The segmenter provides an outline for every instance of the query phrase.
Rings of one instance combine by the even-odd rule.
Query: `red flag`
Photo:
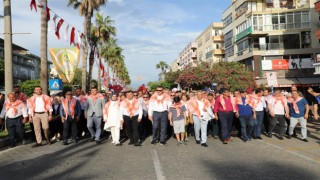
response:
[[[101,61],[100,59],[100,68],[102,73],[101,76],[103,78],[105,74],[105,70],[104,66]]]
[[[37,6],[36,8],[37,4],[36,6],[36,0],[31,0],[30,4],[31,12],[33,9],[34,8],[37,13]]]
[[[47,6],[46,8],[47,20],[48,22],[50,19],[50,10]]]
[[[75,29],[76,28],[72,27],[70,39],[70,45],[73,44],[75,44],[75,40],[74,42],[75,38],[74,40],[75,36]]]
[[[59,40],[60,38],[59,30],[62,25],[64,21],[63,19],[60,19],[57,25],[55,33],[58,38]]]

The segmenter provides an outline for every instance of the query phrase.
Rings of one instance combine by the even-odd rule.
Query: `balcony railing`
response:
[[[224,41],[224,36],[220,35],[220,37],[218,34],[217,36],[213,36],[212,39],[214,42],[223,41]]]
[[[221,55],[225,54],[225,51],[222,49],[214,49],[213,52],[214,55]]]
[[[300,44],[297,43],[293,44],[274,43],[266,43],[265,45],[261,45],[258,43],[254,43],[249,45],[249,52],[251,52],[255,50],[275,50],[292,49],[300,49]]]

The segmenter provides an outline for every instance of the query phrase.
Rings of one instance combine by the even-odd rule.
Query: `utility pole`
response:
[[[47,16],[46,12],[47,0],[41,0],[41,37],[40,35],[41,40],[40,45],[41,49],[40,53],[41,61],[40,65],[41,69],[40,76],[40,85],[42,88],[44,94],[48,94],[48,72],[47,47],[48,46],[47,39],[47,31],[48,25]]]
[[[6,95],[12,92],[13,90],[13,72],[12,53],[12,30],[11,11],[11,0],[3,0],[4,14],[4,54],[5,74],[5,91]]]

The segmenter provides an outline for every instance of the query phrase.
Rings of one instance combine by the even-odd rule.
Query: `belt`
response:
[[[43,114],[47,112],[45,112],[35,112],[35,114]]]

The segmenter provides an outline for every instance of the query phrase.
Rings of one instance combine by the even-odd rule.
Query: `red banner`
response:
[[[274,59],[276,60],[272,60],[272,70],[285,70],[289,69],[289,62],[288,64],[289,60],[287,59]]]

